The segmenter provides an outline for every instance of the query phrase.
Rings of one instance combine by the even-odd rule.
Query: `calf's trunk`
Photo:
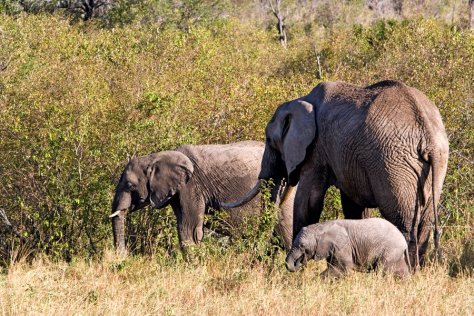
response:
[[[296,270],[294,263],[294,260],[293,259],[288,257],[286,260],[286,266],[288,270],[289,271],[291,272],[295,272]]]

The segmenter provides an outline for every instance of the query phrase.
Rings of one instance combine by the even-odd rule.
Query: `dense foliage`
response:
[[[247,139],[264,140],[264,126],[279,103],[308,93],[320,80],[342,80],[364,85],[384,79],[398,79],[423,91],[439,106],[449,135],[451,154],[442,202],[442,222],[446,225],[443,237],[445,252],[461,261],[471,247],[474,207],[474,107],[473,103],[474,63],[474,34],[455,26],[429,19],[403,20],[380,20],[367,26],[359,25],[330,29],[302,26],[293,28],[288,48],[284,51],[275,39],[274,31],[230,18],[182,28],[151,23],[132,23],[126,27],[104,28],[98,23],[71,23],[59,15],[20,15],[0,17],[0,205],[23,238],[14,237],[6,227],[0,226],[0,257],[12,256],[12,249],[44,252],[52,257],[70,259],[76,256],[100,255],[112,242],[109,214],[114,187],[129,154],[142,154],[169,149],[184,143],[224,143]],[[128,227],[131,243],[136,251],[164,253],[176,247],[174,219],[170,211],[145,210],[131,215]],[[333,191],[325,213],[327,219],[338,215],[339,201]]]

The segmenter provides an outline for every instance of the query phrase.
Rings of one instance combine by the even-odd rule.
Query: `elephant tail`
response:
[[[404,252],[405,261],[408,267],[410,272],[412,271],[411,263],[410,260],[408,247],[407,247]]]
[[[438,209],[438,205],[440,198],[442,187],[447,169],[447,162],[448,156],[447,151],[441,150],[433,150],[429,155],[429,160],[431,164],[432,186],[431,184],[432,192],[432,200],[434,220],[434,245],[437,253],[438,259],[442,260],[442,255],[439,243],[442,231],[441,227],[439,227]]]
[[[434,219],[434,244],[438,257],[441,258],[441,251],[439,245],[440,233],[440,229],[438,221],[438,205],[444,180],[447,170],[447,165],[449,153],[449,143],[439,110],[424,94],[415,88],[411,88],[411,95],[417,105],[415,108],[416,115],[420,115],[422,123],[420,127],[422,131],[419,147],[421,158],[431,166],[431,194]],[[429,190],[426,186],[427,180],[423,186],[424,203],[429,202],[428,194],[430,194]],[[429,211],[426,207],[424,211]]]

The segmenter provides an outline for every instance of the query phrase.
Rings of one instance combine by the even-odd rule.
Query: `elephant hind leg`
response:
[[[417,230],[418,248],[418,253],[420,260],[420,266],[423,267],[425,263],[425,256],[429,242],[431,231],[432,226],[431,223],[432,216],[426,216],[429,218],[425,218],[421,220],[420,225],[419,225]],[[433,209],[430,206],[426,208],[428,212]]]
[[[434,217],[432,204],[432,199],[429,199],[424,206],[417,203],[415,207],[415,213],[414,217],[417,217],[413,220],[413,224],[410,231],[410,237],[407,241],[409,249],[410,259],[412,267],[416,270],[424,266],[426,257],[426,253],[429,242],[430,234],[431,236],[432,222]],[[418,212],[422,214],[417,215]]]
[[[392,274],[402,279],[406,279],[410,278],[411,275],[410,270],[405,260],[404,255],[402,255],[402,257],[398,260],[384,263],[383,270],[384,274]]]
[[[348,271],[342,267],[341,267],[334,265],[333,265],[328,262],[328,266],[320,275],[321,278],[326,279],[334,278],[336,279],[341,277]]]
[[[412,269],[416,269],[419,266],[418,261],[419,247],[420,243],[418,229],[419,218],[424,207],[421,203],[421,193],[417,188],[416,175],[411,174],[407,171],[405,178],[392,175],[391,181],[384,183],[377,183],[377,187],[384,187],[386,190],[377,193],[376,199],[379,206],[380,212],[383,217],[397,227],[399,231],[403,234],[408,245]]]

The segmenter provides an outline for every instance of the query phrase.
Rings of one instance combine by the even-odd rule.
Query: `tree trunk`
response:
[[[279,40],[282,46],[286,48],[287,46],[287,39],[284,22],[284,18],[280,15],[282,14],[278,14],[277,17],[278,20],[277,25],[278,30],[279,34]]]
[[[470,28],[471,30],[474,29],[474,0],[469,0],[470,14]]]
[[[90,20],[92,18],[94,9],[95,9],[95,4],[94,0],[85,0],[84,2],[83,0],[83,5],[84,15],[83,20],[86,21]]]
[[[276,25],[279,36],[279,40],[282,46],[286,48],[287,46],[287,39],[284,22],[285,18],[281,13],[281,0],[268,0],[268,3],[274,15],[277,19],[277,25]]]
[[[393,7],[395,12],[398,16],[402,16],[403,8],[403,0],[395,0],[393,3]]]

